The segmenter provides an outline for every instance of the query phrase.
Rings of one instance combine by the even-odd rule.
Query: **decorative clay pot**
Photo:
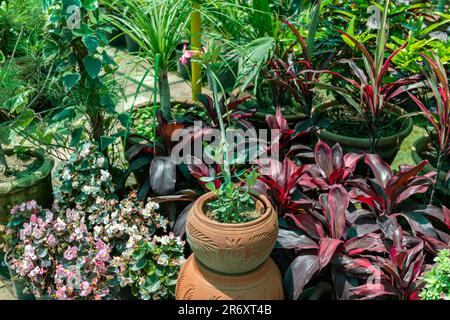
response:
[[[53,194],[51,174],[54,164],[54,160],[46,154],[43,150],[37,149],[28,149],[25,153],[30,156],[38,159],[42,162],[39,167],[28,175],[16,179],[10,182],[0,182],[0,224],[7,224],[9,220],[11,207],[26,201],[35,200],[43,207],[50,207],[53,202]],[[5,152],[6,156],[11,155],[13,150],[8,148]]]
[[[380,138],[373,152],[380,155],[382,159],[390,163],[393,161],[399,150],[402,142],[413,130],[413,122],[411,118],[406,118],[403,126],[400,132],[392,136]],[[367,137],[351,137],[342,135],[329,131],[326,129],[317,130],[317,137],[332,146],[332,145],[339,143],[345,153],[354,152],[369,152],[371,143]],[[338,101],[332,101],[316,108],[314,112],[318,114],[328,110],[338,109],[341,105]],[[407,114],[406,111],[398,107],[394,106],[390,112],[400,116]]]
[[[283,300],[283,288],[281,274],[278,268],[271,258],[267,259],[265,263],[255,270],[251,272],[237,275],[224,275],[210,270],[197,261],[194,253],[188,259],[183,266],[178,277],[176,292],[176,300],[205,300],[209,299],[214,300]]]
[[[205,204],[214,199],[214,194],[211,192],[202,196],[197,200],[189,213],[187,220],[186,227],[187,240],[197,259],[204,265],[210,269],[225,274],[238,274],[248,272],[255,269],[265,262],[274,247],[278,234],[278,219],[277,214],[270,202],[265,196],[257,196],[256,201],[257,210],[264,213],[256,220],[244,223],[233,224],[219,223],[207,217],[204,212]]]

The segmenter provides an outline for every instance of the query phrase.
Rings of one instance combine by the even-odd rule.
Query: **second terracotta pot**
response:
[[[210,192],[199,198],[189,213],[186,225],[187,240],[193,251],[197,259],[207,267],[215,271],[226,274],[238,274],[251,271],[263,264],[270,254],[275,244],[278,234],[278,218],[276,212],[267,198],[263,196],[257,196],[256,201],[257,208],[263,212],[260,218],[246,223],[233,224],[219,223],[207,217],[204,212],[205,204],[215,198],[214,194]]]

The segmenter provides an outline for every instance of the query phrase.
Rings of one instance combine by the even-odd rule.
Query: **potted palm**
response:
[[[169,121],[173,119],[171,107],[171,98],[168,74],[170,65],[174,59],[176,49],[183,39],[183,34],[189,21],[190,11],[189,1],[169,0],[164,1],[156,0],[106,0],[105,3],[109,8],[111,13],[108,17],[112,24],[122,31],[132,40],[137,44],[144,59],[148,61],[151,65],[156,65],[156,57],[159,56],[158,63],[159,74],[158,81],[158,87],[160,102],[160,106],[164,117]]]
[[[409,95],[415,102],[429,123],[428,136],[419,138],[414,144],[412,151],[412,156],[415,162],[420,163],[424,158],[431,163],[423,170],[427,173],[433,171],[438,172],[434,182],[430,202],[435,202],[437,193],[442,193],[444,197],[439,197],[442,203],[450,194],[450,190],[448,183],[450,176],[450,94],[447,73],[444,65],[434,52],[431,57],[422,53],[423,59],[425,63],[424,71],[436,102],[435,108],[427,107],[424,103],[411,93]]]
[[[319,84],[323,88],[329,89],[339,94],[341,102],[337,101],[325,104],[316,108],[315,112],[329,120],[329,127],[318,131],[317,134],[320,139],[332,144],[339,143],[346,152],[357,152],[362,151],[372,153],[378,153],[385,161],[392,161],[397,153],[404,138],[410,134],[413,128],[413,123],[404,110],[389,102],[397,96],[407,90],[407,85],[415,82],[415,78],[400,79],[388,83],[387,74],[392,60],[408,43],[404,44],[396,50],[386,59],[385,55],[389,29],[387,21],[389,6],[389,1],[386,0],[382,19],[377,36],[375,55],[370,54],[368,49],[360,42],[345,32],[338,31],[362,53],[363,69],[353,60],[345,59],[340,62],[348,64],[356,78],[349,78],[332,71],[321,71],[336,76],[345,83],[341,86],[334,86],[327,84]]]

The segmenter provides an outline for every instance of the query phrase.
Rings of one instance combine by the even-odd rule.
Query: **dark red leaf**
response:
[[[319,242],[319,250],[318,254],[319,262],[319,266],[320,270],[324,268],[328,264],[335,252],[337,248],[343,241],[337,239],[327,238],[321,238]]]

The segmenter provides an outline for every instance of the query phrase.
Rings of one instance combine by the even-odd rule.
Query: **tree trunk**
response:
[[[8,170],[8,163],[7,165],[5,154],[2,146],[0,143],[0,172],[4,171],[2,172],[6,173]]]
[[[161,70],[158,81],[159,91],[161,109],[163,114],[164,118],[168,121],[172,120],[171,99],[170,90],[168,79],[168,71],[166,70]]]

